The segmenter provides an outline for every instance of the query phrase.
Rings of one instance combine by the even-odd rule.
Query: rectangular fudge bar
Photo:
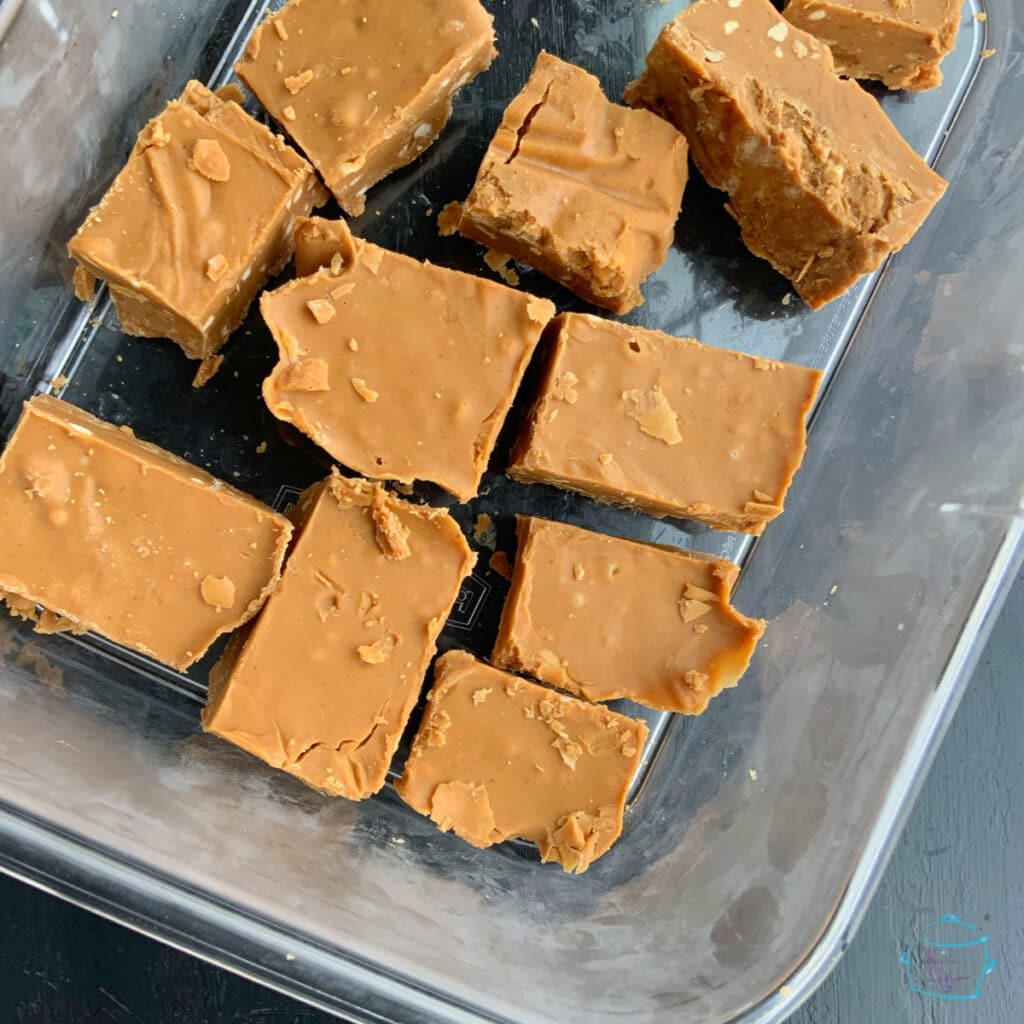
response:
[[[420,262],[352,237],[340,222],[333,229],[320,222],[319,233],[337,232],[339,258],[326,268],[261,296],[261,311],[279,347],[280,361],[263,385],[263,395],[274,416],[294,424],[341,463],[368,477],[412,482],[417,479],[433,481],[465,501],[476,493],[498,434],[542,330],[555,311],[550,302],[471,275]],[[300,252],[300,264],[324,257],[318,247],[313,257]],[[311,237],[300,225],[299,238]]]
[[[364,210],[366,189],[393,171],[411,162],[434,142],[450,116],[456,92],[488,67],[496,56],[492,18],[477,0],[291,0],[280,10],[269,15],[254,33],[234,70],[305,152],[346,212],[355,215]]]
[[[250,631],[235,636],[211,674],[209,701],[203,716],[204,728],[324,792],[358,801],[380,790],[398,742],[418,698],[438,636],[475,559],[457,524],[444,510],[399,500],[374,482],[342,478],[335,469],[331,477],[305,492],[296,509],[298,534],[279,586]]]
[[[697,0],[664,28],[647,57],[647,71],[627,89],[627,101],[659,112],[686,134],[694,161],[709,184],[729,193],[726,210],[737,220],[747,247],[789,278],[807,304],[816,309],[847,291],[856,281],[909,241],[947,186],[904,141],[875,100],[854,82],[838,78],[828,46],[784,20],[767,0]]]
[[[703,345],[691,338],[681,338],[583,314],[565,314],[556,321],[557,333],[538,399],[517,441],[508,474],[519,481],[546,483],[656,515],[694,518],[717,528],[757,534],[783,510],[785,494],[805,451],[805,420],[821,381],[820,371]]]
[[[541,51],[525,88],[510,104],[481,164],[474,187],[465,203],[449,205],[438,220],[443,233],[457,232],[536,268],[590,302],[622,314],[643,301],[639,284],[665,261],[688,176],[686,139],[669,124],[645,111],[634,111],[606,100],[598,80],[582,69]]]
[[[486,665],[460,650],[443,655],[435,664],[435,681],[397,791],[411,807],[480,849],[515,837],[538,844],[542,861],[558,861],[566,871],[581,873],[610,848],[622,831],[624,805],[631,780],[639,764],[647,733],[645,723],[557,693]]]
[[[40,631],[90,630],[183,671],[199,659],[216,638],[252,618],[276,585],[292,529],[288,520],[198,468],[134,436],[127,427],[115,427],[55,398],[40,395],[29,401],[0,462],[0,590],[13,612],[35,620]]]
[[[280,271],[291,256],[293,220],[328,198],[308,163],[238,106],[192,81],[182,95],[144,128],[125,166],[67,246],[78,267],[75,273],[76,295],[91,300],[96,278],[108,283],[124,333],[147,337],[166,337],[176,342],[190,358],[203,359],[215,352],[242,321],[253,298],[272,275]]]
[[[659,710],[699,715],[722,689],[736,685],[746,669],[765,624],[740,614],[730,605],[730,591],[739,569],[731,562],[671,548],[625,540],[542,519],[518,517],[516,565],[492,660],[499,667],[525,672],[588,700],[605,701],[623,697]]]
[[[890,88],[922,91],[937,87],[942,81],[940,62],[954,47],[961,16],[962,0],[914,0],[913,4],[900,0],[790,0],[784,11],[785,17],[794,25],[814,35],[830,47],[837,73],[855,78],[880,80]]]

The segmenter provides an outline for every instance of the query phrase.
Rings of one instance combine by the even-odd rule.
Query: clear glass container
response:
[[[549,488],[515,486],[500,474],[517,415],[512,415],[480,498],[457,513],[467,526],[483,510],[499,519],[499,546],[509,550],[513,512],[531,511],[616,533],[724,554],[746,562],[735,602],[770,625],[746,678],[696,719],[651,715],[652,741],[619,844],[583,877],[567,877],[520,844],[478,852],[413,814],[389,790],[361,805],[325,798],[199,730],[209,660],[184,677],[93,637],[35,636],[22,622],[0,616],[0,867],[16,876],[309,1002],[359,1021],[780,1022],[826,976],[857,925],[1021,555],[1024,466],[1024,335],[1018,305],[1024,280],[1024,11],[1016,0],[994,0],[982,22],[970,0],[942,88],[923,95],[875,93],[909,141],[951,181],[948,193],[908,247],[847,296],[811,314],[778,275],[745,250],[718,194],[691,178],[673,250],[630,320],[715,344],[820,367],[829,375],[785,514],[753,548],[749,539],[613,510]],[[103,294],[89,307],[72,299],[65,242],[121,164],[139,128],[193,76],[219,85],[267,5],[240,0],[97,3],[6,0],[0,6],[0,179],[4,184],[0,262],[0,433],[7,438],[26,396],[49,389],[180,454],[280,508],[327,468],[324,455],[271,417],[258,393],[276,353],[256,314],[230,341],[221,373],[200,392],[189,387],[195,368],[171,344],[123,337]],[[596,72],[613,98],[637,72],[658,30],[682,5],[641,0],[484,0],[496,17],[501,58],[461,94],[446,132],[416,163],[377,186],[353,228],[370,239],[443,264],[487,274],[475,245],[436,234],[436,212],[467,192],[488,139],[542,46]],[[489,649],[505,588],[482,558],[444,634],[444,644]],[[541,276],[524,273],[523,286],[580,308]]]

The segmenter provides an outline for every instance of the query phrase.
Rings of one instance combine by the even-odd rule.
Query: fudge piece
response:
[[[203,715],[203,727],[320,790],[356,800],[372,795],[383,786],[392,756],[418,696],[442,626],[475,559],[457,524],[444,510],[399,500],[371,481],[342,478],[335,469],[330,478],[304,492],[295,513],[299,531],[280,584],[250,631],[233,637],[224,656],[211,673],[209,701]]]
[[[274,415],[298,427],[338,461],[368,477],[412,482],[417,479],[433,481],[465,501],[475,494],[500,429],[543,328],[555,312],[551,303],[496,283],[414,260],[349,236],[342,223],[331,229],[322,222],[319,232],[336,231],[339,245],[330,266],[261,296],[260,309],[280,349],[280,361],[263,385],[264,398]],[[299,263],[318,258],[302,252]]]
[[[543,862],[556,861],[567,871],[581,873],[610,848],[621,832],[628,786],[639,764],[648,729],[644,723],[558,693],[486,665],[460,650],[443,655],[435,665],[435,681],[402,778],[396,784],[397,793],[413,808],[476,847],[484,848],[514,837],[538,844]]]
[[[679,516],[700,520],[716,528],[760,534],[765,524],[783,511],[784,497],[805,451],[805,421],[822,377],[816,370],[702,345],[697,341],[581,314],[567,314],[556,320],[557,332],[540,395],[517,441],[508,475],[524,482],[540,482],[583,493],[597,500],[636,508],[655,516]]]
[[[125,334],[170,338],[191,358],[204,359],[216,351],[245,318],[249,304],[271,275],[280,271],[291,256],[292,220],[328,198],[310,166],[278,137],[250,117],[235,101],[224,99],[193,80],[181,95],[143,129],[125,166],[67,246],[76,264],[75,285],[78,298],[91,299],[96,278],[107,281]]]
[[[784,20],[767,0],[697,0],[664,28],[648,55],[645,74],[626,89],[626,101],[658,111],[686,134],[694,161],[708,183],[729,193],[726,210],[738,221],[746,245],[791,280],[806,304],[816,309],[840,295],[910,240],[947,186],[904,141],[875,100],[854,82],[837,78],[828,46]]]
[[[623,697],[659,710],[699,715],[723,688],[734,686],[747,668],[765,622],[747,618],[730,606],[729,594],[739,569],[731,562],[669,547],[633,542],[538,518],[518,517],[518,550],[511,588],[504,610],[492,661],[500,667],[522,671],[591,701],[605,701]]]
[[[492,18],[477,0],[293,0],[269,16],[254,32],[240,61],[234,66],[238,75],[309,157],[344,210],[353,215],[363,212],[367,189],[396,169],[411,162],[434,142],[451,114],[453,98],[459,89],[489,67],[496,55]]]
[[[200,659],[216,638],[252,618],[276,585],[292,529],[288,520],[198,468],[134,436],[128,427],[116,427],[57,399],[39,395],[29,401],[0,462],[0,589],[13,613],[36,620],[40,632],[91,630],[182,671]]]
[[[665,261],[687,178],[687,141],[670,124],[644,111],[635,111],[607,101],[595,76],[542,51],[524,89],[510,104],[482,162],[474,187],[464,205],[451,204],[438,219],[443,234],[457,232],[534,267],[590,302],[622,314],[644,301],[638,285]]]
[[[837,73],[855,78],[880,80],[890,88],[922,91],[937,87],[942,81],[941,60],[953,49],[959,25],[963,0],[917,0],[909,4],[904,0],[790,0],[783,13],[788,21],[818,38],[830,47]]]

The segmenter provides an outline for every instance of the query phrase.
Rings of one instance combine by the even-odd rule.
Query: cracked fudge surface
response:
[[[787,20],[829,45],[838,73],[855,78],[880,80],[890,88],[922,91],[936,87],[942,83],[941,60],[954,48],[964,0],[803,0],[790,0],[784,11]]]
[[[364,210],[366,190],[392,171],[412,161],[433,143],[449,118],[455,93],[489,66],[496,55],[492,18],[477,0],[291,0],[282,9],[269,15],[253,34],[235,72],[304,151],[346,212],[355,215]]]
[[[522,838],[539,845],[542,860],[559,862],[566,871],[581,873],[608,850],[622,832],[624,806],[630,783],[639,765],[647,735],[645,723],[556,692],[484,664],[461,650],[444,654],[435,664],[435,682],[427,698],[428,706],[396,790],[411,807],[432,819],[442,831],[451,831],[474,846],[484,848],[511,838]]]
[[[39,395],[29,401],[0,461],[0,594],[13,613],[34,621],[40,632],[91,631],[182,671],[197,661],[217,638],[252,618],[277,583],[292,528],[287,519],[193,465],[136,437],[126,426],[116,427],[51,396]]]
[[[414,260],[350,236],[343,223],[318,220],[298,223],[298,260],[304,268],[328,259],[327,267],[261,296],[260,309],[278,345],[280,361],[263,385],[263,395],[274,416],[294,424],[341,463],[366,476],[407,482],[430,480],[466,501],[475,494],[501,427],[544,326],[555,313],[552,303],[488,280]],[[335,252],[329,257],[328,236],[337,239]]]
[[[327,200],[327,195],[309,164],[277,136],[249,116],[231,97],[241,93],[236,87],[214,93],[194,81],[142,130],[125,166],[67,246],[78,266],[74,279],[77,297],[90,301],[97,279],[107,281],[124,333],[145,337],[166,337],[176,342],[190,358],[203,359],[217,351],[243,319],[254,296],[288,261],[292,252],[292,228],[295,218]]]
[[[444,510],[402,502],[371,481],[343,478],[337,473],[303,493],[295,513],[299,531],[279,586],[250,630],[235,635],[211,674],[209,700],[203,715],[203,727],[326,793],[359,800],[378,791],[384,783],[390,761],[416,701],[439,634],[475,558],[454,520]]]
[[[539,395],[517,440],[508,474],[519,481],[545,483],[655,515],[694,518],[717,528],[757,534],[782,511],[786,491],[804,456],[806,437],[805,421],[821,381],[820,371],[704,345],[691,338],[681,338],[584,314],[564,314],[555,321],[556,334]]]
[[[697,0],[664,28],[648,55],[645,74],[626,89],[627,102],[656,111],[685,132],[695,164],[710,184],[729,193],[726,210],[737,221],[746,245],[792,281],[797,292],[814,309],[836,298],[909,241],[945,190],[946,184],[905,142],[876,101],[855,82],[838,78],[828,46],[783,19],[768,0]]]
[[[605,701],[623,697],[659,710],[699,715],[723,688],[734,686],[746,670],[765,622],[747,618],[730,605],[730,592],[739,568],[729,561],[664,546],[640,543],[538,518],[520,516],[517,525],[518,548],[512,582],[492,660],[497,666],[527,673],[588,700]]]
[[[593,303],[622,314],[643,301],[639,284],[665,261],[687,178],[687,142],[670,124],[644,111],[636,111],[607,101],[595,76],[542,51],[523,90],[510,104],[482,162],[474,187],[464,204],[451,204],[438,219],[442,233],[457,232],[537,269]]]

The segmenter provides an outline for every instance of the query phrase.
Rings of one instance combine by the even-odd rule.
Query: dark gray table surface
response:
[[[863,924],[848,953],[820,990],[791,1019],[791,1024],[962,1024],[1018,1024],[1024,1020],[1024,993],[1018,981],[1024,974],[1024,846],[1019,809],[1024,803],[1024,585],[1024,574],[1017,580]],[[6,879],[0,878],[0,1024],[327,1024],[331,1018]],[[924,925],[949,912],[976,925],[991,936],[990,948],[998,964],[975,1001],[955,1002],[911,992],[898,957]]]

